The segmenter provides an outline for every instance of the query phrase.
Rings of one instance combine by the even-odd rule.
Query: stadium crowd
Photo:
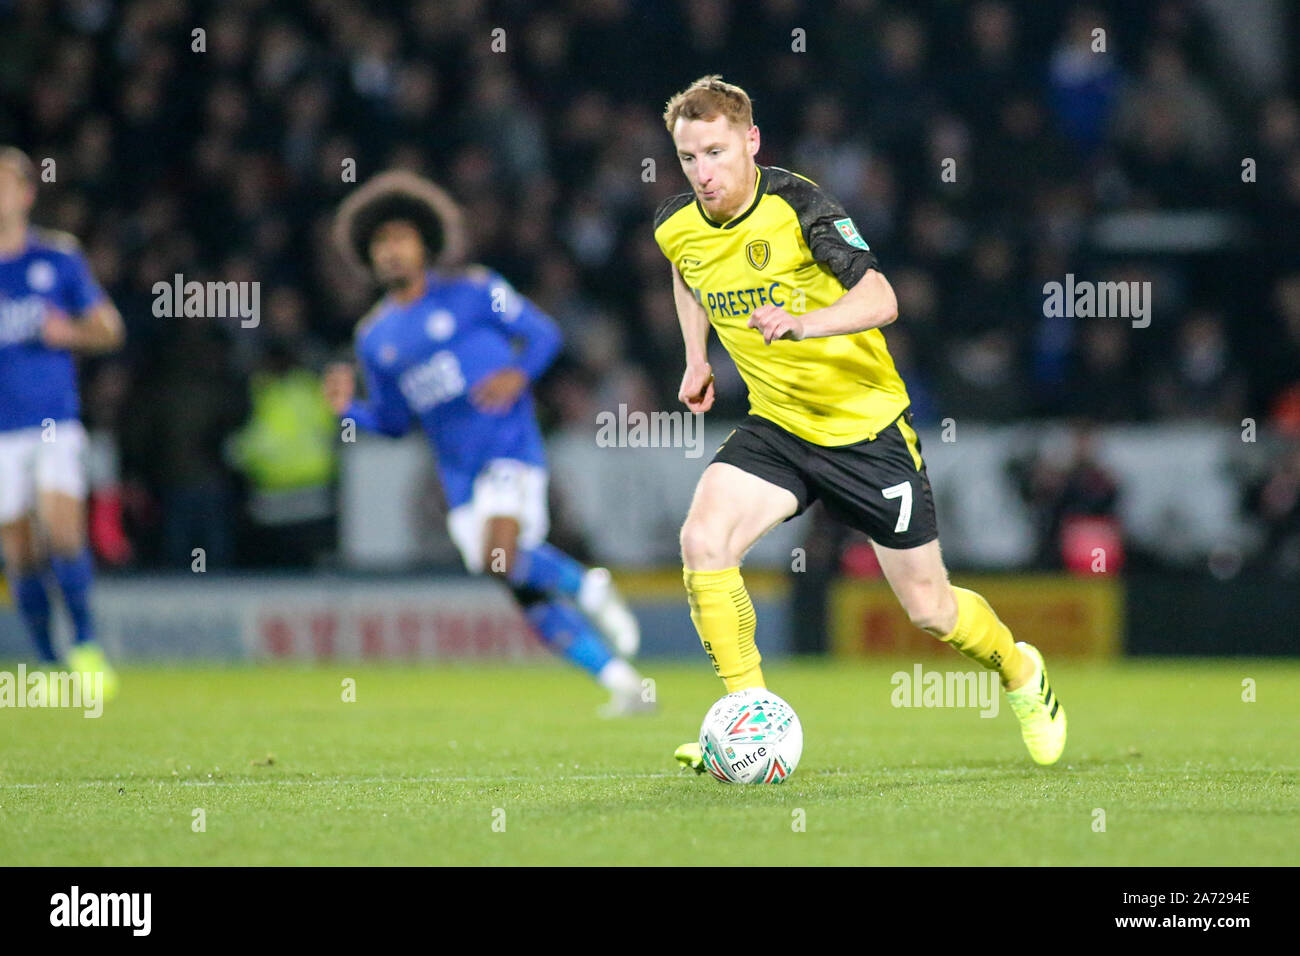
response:
[[[719,73],[750,91],[763,138],[759,161],[804,172],[841,198],[898,291],[901,318],[886,333],[923,425],[948,417],[995,422],[1046,416],[1113,422],[1194,419],[1234,428],[1247,416],[1300,433],[1300,119],[1293,19],[1280,75],[1246,69],[1198,2],[1039,3],[854,0],[571,0],[567,2],[271,0],[0,0],[0,139],[54,164],[55,181],[42,186],[36,221],[77,235],[128,325],[126,350],[83,367],[84,417],[98,440],[98,484],[119,490],[100,513],[99,555],[111,563],[177,564],[201,541],[215,566],[289,553],[260,532],[259,493],[299,481],[309,490],[329,484],[335,424],[312,403],[319,369],[348,350],[353,326],[375,295],[343,270],[328,241],[330,216],[354,183],[387,167],[411,167],[446,185],[465,206],[477,259],[499,270],[562,325],[566,351],[540,388],[548,423],[589,427],[601,408],[673,408],[683,363],[667,268],[650,234],[654,208],[685,185],[659,115],[665,98],[700,74]],[[1043,284],[1068,276],[1153,282],[1152,322],[1045,316]],[[259,281],[262,318],[254,329],[227,318],[156,318],[153,286],[178,274],[189,280]],[[1099,241],[1099,225],[1124,213],[1222,212],[1226,238],[1192,251],[1157,252]],[[718,353],[719,414],[743,415],[743,387],[729,362]],[[306,495],[289,507],[327,540],[328,504]],[[286,477],[289,459],[316,469]],[[129,534],[114,536],[118,510]]]

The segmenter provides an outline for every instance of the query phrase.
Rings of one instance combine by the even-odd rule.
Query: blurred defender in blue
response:
[[[344,256],[367,271],[386,293],[357,327],[355,347],[367,397],[358,399],[353,365],[333,365],[325,375],[326,396],[344,424],[396,438],[406,433],[414,416],[433,447],[449,510],[448,528],[468,571],[496,576],[508,585],[542,642],[585,670],[612,693],[605,713],[616,715],[654,708],[642,692],[641,677],[627,661],[639,647],[639,628],[604,568],[588,568],[545,542],[549,528],[546,460],[530,387],[557,355],[562,341],[555,324],[496,272],[463,263],[464,241],[459,209],[439,187],[412,174],[398,171],[378,175],[342,203],[335,220],[335,241]]]
[[[37,190],[36,168],[25,154],[14,147],[0,147],[0,543],[14,600],[41,659],[53,663],[57,658],[51,638],[51,584],[56,583],[74,625],[73,643],[65,662],[72,671],[104,674],[104,693],[111,696],[118,682],[96,639],[90,604],[93,564],[85,533],[86,482],[83,459],[86,436],[81,421],[74,355],[113,351],[124,338],[122,318],[93,277],[75,239],[68,234],[35,229],[29,221]]]

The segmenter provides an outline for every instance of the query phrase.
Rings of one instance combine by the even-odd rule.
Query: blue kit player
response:
[[[61,595],[74,626],[73,643],[65,661],[69,670],[103,674],[105,696],[113,694],[117,680],[96,640],[90,604],[93,567],[85,530],[86,479],[82,460],[86,437],[81,423],[74,353],[89,354],[115,350],[123,340],[122,318],[92,277],[73,237],[32,227],[28,221],[36,197],[37,177],[33,162],[16,147],[0,147],[0,541],[10,593],[42,660],[52,663],[57,659],[50,632],[52,596]]]
[[[358,400],[353,365],[335,364],[326,372],[325,392],[337,414],[364,430],[401,437],[415,418],[433,446],[448,508],[448,530],[469,572],[495,575],[509,586],[534,632],[545,644],[588,672],[612,694],[605,713],[616,715],[653,709],[635,669],[626,661],[639,649],[638,623],[615,591],[608,570],[586,567],[548,543],[547,465],[530,387],[560,351],[560,334],[553,322],[498,275],[482,267],[459,265],[464,243],[459,209],[441,189],[413,174],[390,171],[368,182],[340,206],[335,223],[335,240],[342,254],[369,271],[387,293],[358,326],[355,345],[367,396]]]

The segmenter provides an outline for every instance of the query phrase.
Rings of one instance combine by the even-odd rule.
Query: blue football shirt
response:
[[[469,399],[472,388],[495,373],[512,366],[523,371],[530,384],[553,362],[562,340],[555,323],[493,271],[476,267],[455,275],[427,274],[427,289],[420,298],[406,305],[386,296],[359,327],[355,346],[367,387],[367,399],[354,401],[344,414],[363,428],[396,437],[406,433],[412,417],[418,420],[436,453],[438,469],[449,507],[455,508],[471,499],[473,480],[490,460],[505,458],[545,467],[544,448],[530,389],[525,389],[511,407],[502,413],[481,412]]]
[[[40,426],[44,420],[76,419],[80,414],[74,357],[66,350],[49,349],[41,342],[41,328],[45,318],[57,309],[76,319],[105,297],[72,236],[29,228],[26,245],[16,257],[0,259],[0,432]]]

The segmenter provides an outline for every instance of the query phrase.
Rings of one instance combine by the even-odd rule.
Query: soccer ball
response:
[[[764,689],[750,689],[725,695],[715,703],[705,717],[700,730],[700,745],[706,770],[718,780],[730,783],[782,783],[794,772],[802,753],[803,735],[799,719],[791,706],[780,697]]]

